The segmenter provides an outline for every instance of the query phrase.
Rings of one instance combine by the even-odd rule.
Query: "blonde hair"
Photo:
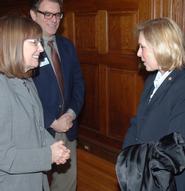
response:
[[[32,72],[33,71],[24,72],[24,63],[23,46],[24,40],[28,39],[29,38],[40,38],[42,35],[42,31],[40,27],[40,26],[30,19],[24,17],[16,16],[6,16],[0,18],[0,72],[10,77],[26,78],[31,76]]]
[[[158,63],[162,70],[166,71],[168,70],[172,70],[176,68],[182,68],[185,64],[185,39],[183,34],[181,30],[177,24],[171,19],[166,17],[162,18],[159,18],[151,20],[148,20],[142,23],[137,26],[137,34],[141,33],[143,34],[146,41],[150,44],[153,49],[155,57]]]

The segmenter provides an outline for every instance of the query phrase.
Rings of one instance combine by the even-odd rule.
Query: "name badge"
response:
[[[46,66],[46,65],[50,64],[50,63],[47,57],[45,57],[43,61],[40,62],[40,67]]]

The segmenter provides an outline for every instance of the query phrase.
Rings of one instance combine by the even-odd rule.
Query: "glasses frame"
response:
[[[24,40],[31,43],[35,46],[38,46],[39,45],[43,46],[43,39],[41,38],[37,38],[39,39],[35,38],[31,39],[33,38],[29,38]]]
[[[54,15],[57,19],[62,19],[64,15],[64,13],[62,12],[52,13],[47,11],[43,12],[44,11],[37,10],[37,12],[45,16],[43,17],[46,19],[52,19]]]

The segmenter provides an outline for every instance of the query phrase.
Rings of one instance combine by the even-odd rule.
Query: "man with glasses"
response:
[[[38,70],[35,75],[34,80],[36,86],[43,106],[45,123],[45,127],[57,140],[62,139],[71,151],[71,158],[67,164],[58,166],[53,166],[52,174],[51,189],[53,191],[75,191],[76,189],[76,149],[77,127],[77,123],[76,119],[79,114],[83,104],[84,94],[84,84],[80,67],[77,57],[75,49],[72,43],[64,37],[56,35],[60,22],[63,17],[62,6],[62,1],[58,0],[33,0],[31,3],[31,7],[30,14],[32,19],[40,25],[43,31],[43,38],[44,52]],[[53,49],[55,49],[55,54],[60,62],[60,71],[56,71],[55,62],[53,59]],[[57,74],[59,72],[61,76],[62,88],[60,85]],[[53,46],[51,49],[51,41]]]

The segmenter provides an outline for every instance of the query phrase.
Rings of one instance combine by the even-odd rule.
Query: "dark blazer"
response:
[[[53,133],[50,127],[53,121],[61,115],[61,112],[65,113],[70,107],[75,113],[78,116],[82,107],[84,98],[84,83],[79,63],[74,46],[69,40],[65,38],[60,36],[56,36],[56,41],[59,53],[61,60],[62,72],[64,80],[64,109],[65,110],[61,111],[61,97],[58,85],[52,67],[50,63],[38,68],[35,75],[34,80],[36,86],[43,106],[44,112],[45,126],[49,131],[49,132]],[[77,133],[77,121],[75,120],[72,128],[66,133],[69,140],[73,140],[76,139]],[[42,56],[47,58],[46,52]]]
[[[172,132],[179,132],[185,138],[185,69],[181,70],[174,70],[164,81],[156,92],[151,100],[149,99],[153,88],[153,82],[156,74],[150,75],[145,84],[145,86],[138,109],[136,117],[132,119],[130,128],[128,130],[127,134],[125,138],[123,147],[135,144],[143,143],[147,143],[151,141],[156,141],[160,138]],[[185,191],[185,172],[181,175],[176,177],[177,191]]]
[[[145,143],[141,144],[135,144],[127,147],[122,150],[118,157],[116,165],[116,172],[119,184],[122,191],[177,191],[174,176],[182,172],[185,168],[185,142],[183,138],[180,134],[176,133],[172,133],[165,136],[156,142]]]

